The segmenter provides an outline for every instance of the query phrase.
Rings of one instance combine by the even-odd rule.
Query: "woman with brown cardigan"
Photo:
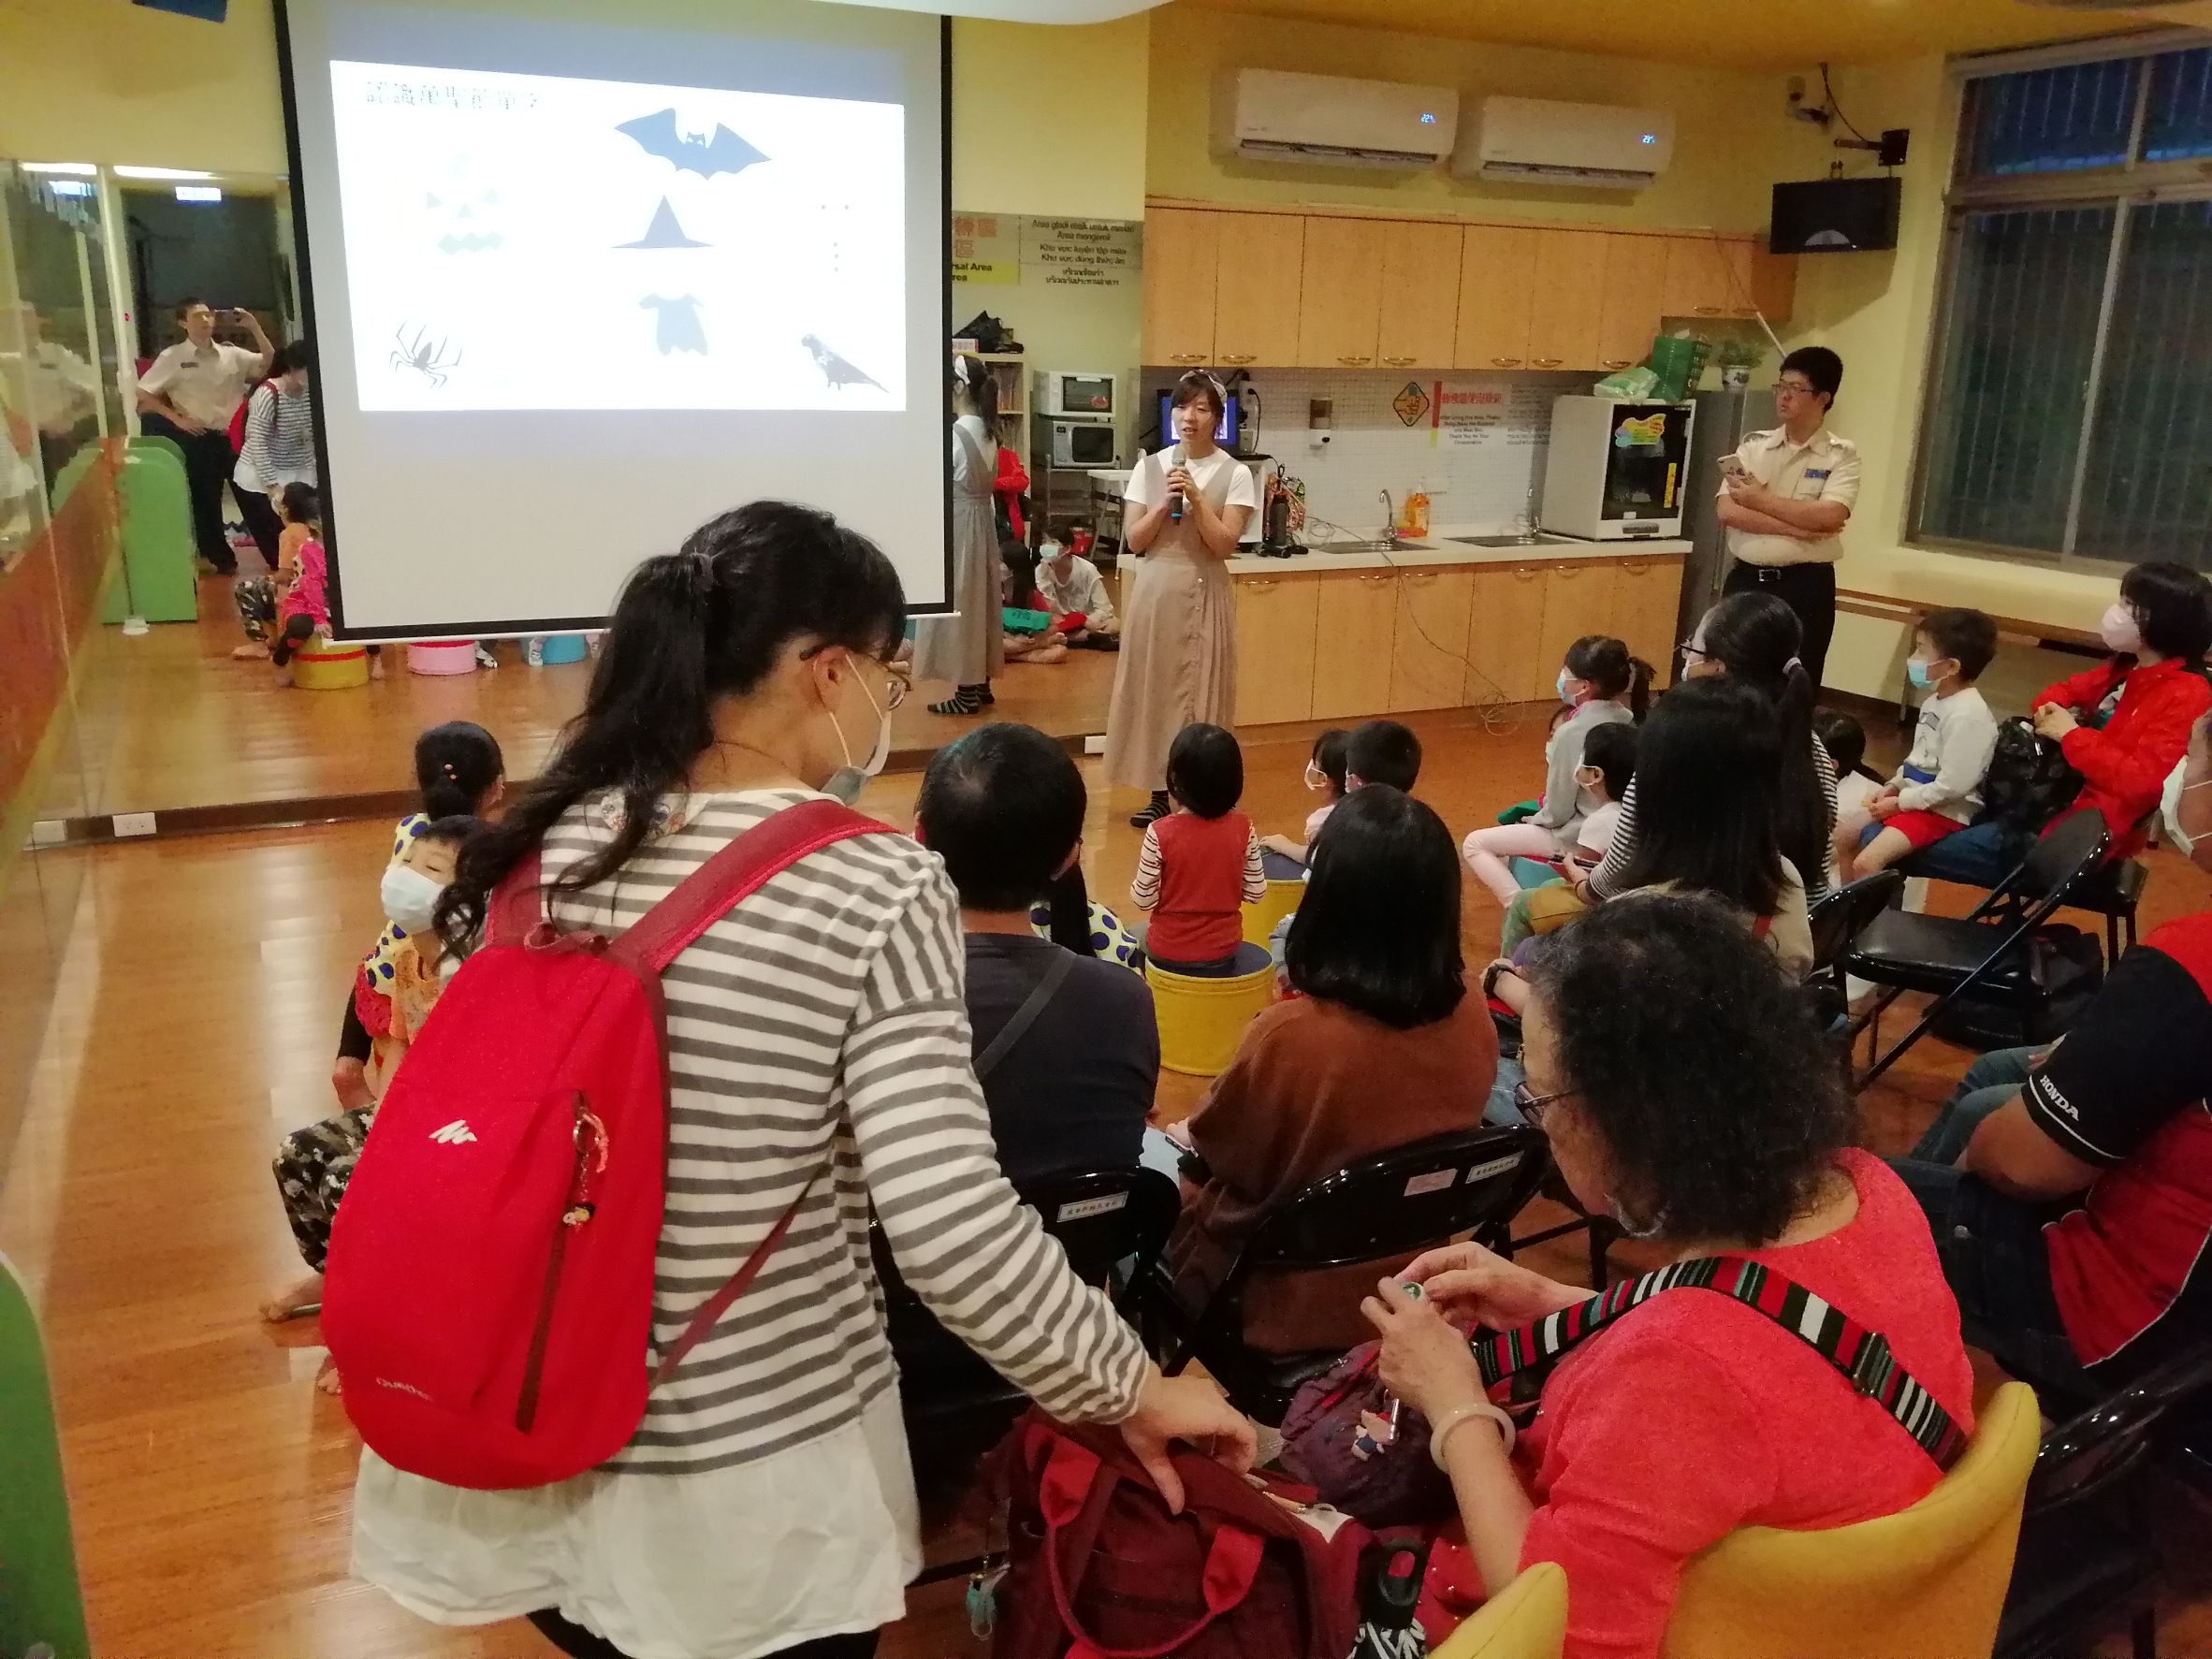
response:
[[[1461,866],[1450,833],[1432,809],[1387,785],[1367,785],[1345,796],[1311,851],[1311,881],[1287,938],[1288,998],[1261,1013],[1185,1129],[1206,1179],[1185,1188],[1185,1208],[1168,1250],[1178,1302],[1195,1314],[1225,1274],[1244,1241],[1269,1214],[1311,1183],[1365,1157],[1480,1124],[1498,1062],[1497,1035],[1481,998],[1466,997],[1460,939]],[[1270,1352],[1293,1352],[1355,1345],[1366,1335],[1357,1306],[1383,1266],[1364,1264],[1312,1274],[1255,1273],[1244,1290],[1245,1343]]]

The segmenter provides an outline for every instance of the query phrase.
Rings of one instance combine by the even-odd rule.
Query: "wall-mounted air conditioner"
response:
[[[1225,76],[1216,92],[1214,141],[1218,153],[1247,160],[1418,168],[1434,165],[1451,153],[1458,128],[1458,94],[1449,89],[1244,68]]]
[[[1496,182],[1535,183],[1636,191],[1649,185],[1669,165],[1674,142],[1674,117],[1664,111],[1492,95],[1478,99],[1452,156],[1452,173]]]

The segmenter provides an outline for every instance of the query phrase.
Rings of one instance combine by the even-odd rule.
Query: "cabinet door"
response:
[[[1544,579],[1544,615],[1538,644],[1535,676],[1538,696],[1549,697],[1555,695],[1555,681],[1569,646],[1585,635],[1614,633],[1614,594],[1618,580],[1618,565],[1595,560],[1560,560],[1547,568]]]
[[[1753,299],[1753,249],[1749,240],[1689,234],[1666,239],[1666,257],[1663,311],[1667,317],[1738,317],[1750,315]]]
[[[1663,687],[1669,682],[1673,662],[1684,559],[1679,555],[1625,560],[1614,567],[1610,632],[1627,644],[1632,654],[1651,663],[1655,671],[1654,687]]]
[[[1600,323],[1606,288],[1606,238],[1602,233],[1537,229],[1532,289],[1528,366],[1544,370],[1582,370],[1595,367],[1599,359]]]
[[[1466,371],[1523,368],[1530,354],[1531,324],[1535,287],[1539,231],[1531,227],[1470,225],[1464,227],[1458,298],[1453,366]]]
[[[1293,214],[1222,214],[1215,318],[1214,362],[1229,367],[1288,366],[1298,362],[1304,219]]]
[[[1463,703],[1473,706],[1524,702],[1550,693],[1552,670],[1538,668],[1537,662],[1544,613],[1544,571],[1542,565],[1482,565],[1472,572],[1469,634]]]
[[[1401,573],[1396,583],[1400,601],[1395,618],[1389,709],[1392,713],[1459,706],[1464,691],[1470,611],[1475,588],[1472,569],[1410,570]]]
[[[1788,320],[1793,313],[1797,269],[1797,255],[1773,255],[1762,247],[1753,246],[1748,249],[1751,292],[1759,310],[1771,324]]]
[[[1388,226],[1384,247],[1377,356],[1382,366],[1444,369],[1453,362],[1463,251],[1463,231],[1458,226],[1409,222]]]
[[[1663,289],[1666,277],[1669,239],[1616,233],[1605,236],[1604,296],[1599,342],[1599,366],[1609,371],[1645,362],[1660,323]]]
[[[1239,727],[1307,720],[1311,716],[1318,575],[1234,577],[1237,685],[1234,722]]]
[[[1317,624],[1313,652],[1311,720],[1372,717],[1387,710],[1390,690],[1390,666],[1398,578],[1392,571],[1324,573],[1317,576]]]
[[[1221,213],[1178,209],[1154,209],[1146,212],[1142,270],[1143,358],[1146,363],[1193,365],[1211,362],[1215,348],[1215,298],[1219,271]]]
[[[1315,217],[1304,220],[1298,363],[1313,368],[1364,368],[1374,364],[1377,348],[1385,233],[1391,227],[1382,221]]]

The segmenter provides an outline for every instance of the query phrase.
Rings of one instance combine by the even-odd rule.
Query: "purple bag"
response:
[[[1284,1441],[1280,1463],[1293,1477],[1317,1489],[1323,1500],[1372,1528],[1433,1525],[1453,1516],[1456,1506],[1450,1482],[1431,1459],[1429,1426],[1419,1413],[1391,1400],[1378,1375],[1379,1343],[1371,1342],[1350,1351],[1330,1370],[1305,1384],[1293,1399],[1280,1429]],[[1390,1419],[1392,1406],[1397,1405],[1394,1440],[1377,1430]]]

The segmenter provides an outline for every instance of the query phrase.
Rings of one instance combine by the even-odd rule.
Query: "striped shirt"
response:
[[[311,384],[297,394],[281,394],[273,383],[266,381],[252,393],[233,480],[240,488],[263,493],[292,481],[315,485],[319,476],[313,441],[313,395]]]
[[[1590,892],[1599,899],[1619,896],[1623,890],[1623,880],[1634,853],[1637,838],[1636,824],[1637,783],[1633,777],[1621,803],[1621,814],[1606,859],[1589,880]],[[1825,800],[1824,859],[1802,880],[1808,903],[1816,902],[1835,883],[1834,849],[1825,841],[1832,837],[1838,819],[1837,782],[1834,764],[1816,735],[1812,738],[1815,776]]]

